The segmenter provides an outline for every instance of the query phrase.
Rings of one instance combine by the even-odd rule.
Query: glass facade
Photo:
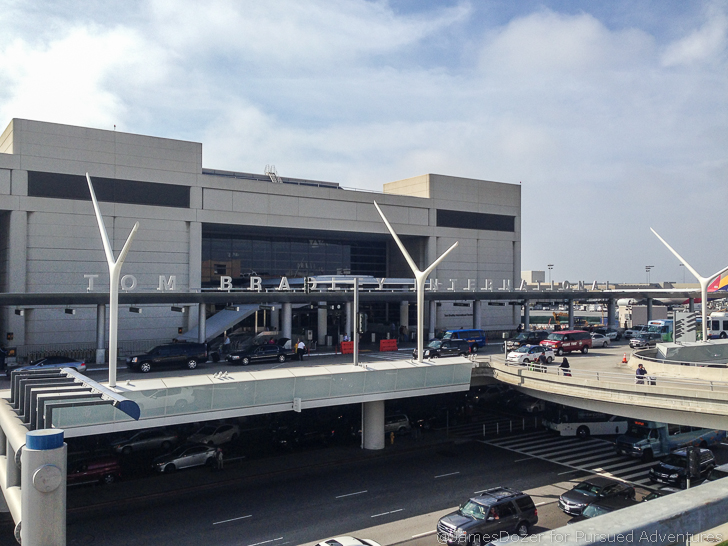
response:
[[[250,276],[258,276],[264,279],[285,277],[292,278],[320,275],[353,274],[386,277],[386,241],[346,241],[316,238],[277,237],[254,235],[207,233],[203,231],[201,268],[202,287],[218,287],[222,275],[232,277],[234,286],[246,287]]]

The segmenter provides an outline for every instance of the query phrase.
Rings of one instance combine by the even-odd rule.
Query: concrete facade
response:
[[[89,292],[89,275],[95,275],[93,291],[108,291],[108,271],[89,196],[75,198],[32,195],[28,180],[37,175],[82,175],[120,181],[114,200],[100,197],[101,209],[115,252],[119,252],[136,220],[141,224],[121,275],[133,275],[138,284],[126,291],[152,292],[160,288],[160,276],[176,278],[175,290],[185,292],[201,290],[201,251],[204,226],[217,225],[251,228],[260,232],[288,230],[303,236],[330,236],[387,241],[387,277],[408,277],[412,275],[389,237],[372,203],[375,198],[421,267],[433,260],[457,240],[460,247],[432,274],[444,291],[453,284],[459,291],[469,283],[476,290],[490,280],[495,288],[517,286],[520,279],[520,185],[429,174],[384,185],[383,194],[341,189],[338,184],[283,178],[284,183],[274,183],[265,176],[203,169],[202,147],[199,143],[18,119],[13,119],[0,137],[0,292],[27,293]],[[93,306],[76,308],[73,316],[56,307],[36,307],[17,315],[14,308],[0,308],[0,333],[6,345],[96,342],[97,308]],[[120,308],[119,340],[169,339],[198,323],[196,308],[185,314],[171,312],[169,306],[149,306],[139,315]],[[160,206],[128,202],[124,184],[138,182],[169,186],[189,194],[189,206]],[[484,229],[438,225],[438,215],[444,211],[462,211],[490,218],[511,220],[512,228]],[[437,328],[470,327],[475,323],[472,309],[443,302],[437,309]],[[516,323],[515,308],[482,306],[483,316],[477,318],[485,329],[513,328]]]

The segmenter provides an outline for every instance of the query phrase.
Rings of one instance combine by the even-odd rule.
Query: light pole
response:
[[[554,264],[548,264],[549,276],[549,285],[551,282],[551,272],[554,266]]]
[[[683,284],[685,284],[685,267],[683,263],[681,263],[678,265],[684,269],[682,269],[683,275]]]
[[[646,265],[645,267],[647,282],[647,284],[650,284],[650,270],[656,266],[650,265]]]

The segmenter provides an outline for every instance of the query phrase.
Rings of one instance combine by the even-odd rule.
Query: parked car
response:
[[[501,384],[491,384],[475,387],[471,387],[470,391],[466,394],[466,399],[473,404],[483,404],[494,401],[499,399],[509,390],[509,386]]]
[[[487,337],[484,330],[476,329],[463,329],[459,330],[447,330],[443,336],[443,340],[464,340],[468,342],[471,353],[477,353],[478,349],[484,347],[487,343]]]
[[[217,448],[211,446],[199,444],[186,444],[180,446],[170,453],[158,457],[153,460],[152,466],[154,470],[160,473],[170,473],[175,471],[181,469],[214,464],[216,456]]]
[[[255,362],[272,361],[285,362],[287,358],[290,358],[291,354],[284,346],[289,338],[280,338],[277,343],[271,343],[259,345],[254,345],[240,351],[234,351],[226,356],[226,360],[234,364],[248,365]]]
[[[456,511],[441,518],[437,525],[438,542],[450,544],[485,544],[506,534],[515,533],[522,537],[527,536],[530,530],[538,521],[538,512],[530,496],[520,491],[505,487],[499,487],[486,490],[466,502]]]
[[[603,327],[598,327],[593,330],[593,333],[597,333],[603,335],[607,337],[612,341],[618,341],[622,338],[622,333],[618,330],[613,328]]]
[[[157,346],[144,353],[131,356],[126,359],[127,367],[145,373],[160,367],[185,366],[189,369],[196,369],[199,363],[203,363],[207,361],[207,344],[181,342]]]
[[[73,368],[82,373],[86,371],[87,367],[85,363],[81,361],[63,356],[49,356],[31,362],[27,365],[13,368],[6,371],[6,375],[9,376],[11,371],[20,370],[42,370],[66,368]]]
[[[129,455],[133,452],[158,449],[168,450],[178,442],[178,437],[176,433],[163,429],[152,429],[150,430],[144,430],[131,434],[112,443],[112,449],[117,453],[125,455]]]
[[[634,487],[626,483],[616,480],[604,477],[596,476],[583,481],[571,489],[560,496],[558,503],[560,509],[570,515],[581,515],[582,511],[590,504],[596,501],[618,496],[627,498],[634,499],[636,494]]]
[[[641,348],[645,348],[656,347],[657,342],[661,341],[661,333],[642,333],[636,335],[631,338],[629,344],[631,349]]]
[[[67,472],[67,481],[68,485],[76,485],[90,483],[110,484],[121,479],[121,467],[117,458],[112,456],[101,456],[103,457],[87,458],[78,460],[74,462],[69,462]]]
[[[687,471],[688,457],[686,448],[682,448],[672,452],[659,463],[651,468],[649,472],[649,479],[650,483],[660,483],[677,486],[683,489],[687,487]],[[695,480],[701,480],[707,477],[716,465],[715,459],[711,450],[706,448],[699,448],[700,476]]]
[[[546,359],[547,363],[552,363],[555,357],[554,351],[547,347],[539,345],[523,345],[516,350],[508,353],[506,360],[508,364],[528,364],[532,362],[538,362],[541,355],[543,355]]]
[[[194,443],[198,443],[217,446],[223,444],[236,441],[240,435],[240,430],[238,425],[223,423],[225,424],[209,424],[202,427],[196,432],[188,437],[188,442]]]
[[[626,339],[630,339],[636,335],[648,332],[648,325],[638,325],[632,327],[625,330],[623,335]]]
[[[728,464],[724,464],[714,467],[706,477],[706,481],[714,481],[721,478],[728,477]]]
[[[271,429],[272,441],[275,446],[289,450],[293,450],[299,448],[314,446],[327,446],[335,438],[336,432],[335,428],[331,428],[322,423],[315,423],[306,425],[300,424],[283,424],[275,426]]]
[[[595,501],[584,508],[581,514],[572,518],[566,524],[572,524],[608,513],[639,504],[636,500],[626,497],[611,497]]]
[[[403,414],[394,414],[385,417],[385,421],[384,430],[385,434],[389,434],[391,432],[402,434],[411,431],[411,424],[407,415]]]
[[[591,333],[592,343],[592,347],[603,347],[605,348],[609,346],[610,342],[610,338],[602,334],[596,333]]]
[[[454,356],[466,356],[470,351],[470,344],[465,340],[454,339],[450,340],[432,340],[427,346],[423,348],[423,358],[430,359],[441,357]],[[412,356],[415,360],[417,357],[417,350],[416,346],[413,350]]]
[[[665,496],[680,491],[680,489],[674,487],[668,486],[663,486],[658,489],[654,490],[644,497],[641,502],[644,502]]]
[[[588,332],[579,330],[564,331],[554,332],[549,335],[546,340],[540,342],[541,345],[553,349],[557,356],[561,356],[565,353],[570,353],[574,351],[580,351],[585,355],[592,346],[592,341]]]
[[[504,344],[504,352],[514,350],[524,345],[538,345],[542,341],[546,339],[551,332],[548,330],[534,330],[536,331],[521,332],[514,337],[505,341]]]
[[[345,536],[340,536],[322,541],[315,546],[380,546],[380,544],[370,539],[360,539],[355,537]]]

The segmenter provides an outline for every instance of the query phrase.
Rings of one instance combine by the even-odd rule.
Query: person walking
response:
[[[219,471],[223,470],[223,453],[222,449],[218,447],[216,451],[216,469]]]
[[[297,360],[302,361],[303,361],[303,357],[305,350],[305,345],[303,341],[299,338],[298,340],[296,353],[297,355]]]
[[[564,376],[571,376],[571,373],[569,363],[566,357],[564,357],[561,364],[560,363],[560,367]]]
[[[642,363],[640,363],[637,368],[635,373],[636,381],[637,384],[644,384],[644,375],[645,377],[647,375],[647,371],[644,367]]]
[[[222,343],[223,347],[222,350],[223,354],[229,354],[230,350],[231,341],[229,337],[228,337],[226,333],[224,333],[223,344]]]

